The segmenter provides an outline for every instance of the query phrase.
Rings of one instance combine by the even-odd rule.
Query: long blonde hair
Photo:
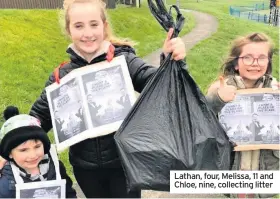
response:
[[[269,44],[269,50],[268,54],[269,60],[268,67],[266,73],[267,74],[271,74],[272,72],[272,66],[273,48],[273,44],[270,38],[266,35],[262,33],[252,33],[245,36],[237,38],[238,39],[234,40],[230,50],[229,56],[227,58],[221,68],[221,75],[225,77],[231,75],[239,75],[239,72],[235,70],[235,66],[236,66],[238,62],[238,58],[242,52],[242,48],[246,45],[253,42],[258,43],[265,42]]]
[[[101,0],[64,0],[63,6],[64,10],[64,17],[65,29],[68,34],[70,33],[69,28],[70,20],[69,15],[69,11],[75,3],[91,3],[100,8],[101,14],[101,18],[104,24],[106,21],[108,24],[105,28],[105,34],[104,32],[105,37],[104,39],[111,42],[112,44],[119,45],[123,45],[132,46],[136,43],[129,39],[123,39],[119,38],[114,35],[110,24],[108,20],[106,9],[106,4]]]

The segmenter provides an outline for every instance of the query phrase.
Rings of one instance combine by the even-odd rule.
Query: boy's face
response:
[[[12,158],[17,164],[19,166],[25,170],[29,173],[32,173],[32,171],[36,170],[38,167],[39,162],[43,159],[44,154],[44,150],[43,143],[39,140],[29,140],[19,145],[11,151],[10,158]]]

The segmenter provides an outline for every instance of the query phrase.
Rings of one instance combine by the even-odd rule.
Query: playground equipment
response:
[[[275,26],[279,26],[279,10],[280,0],[270,0],[270,12],[269,19],[268,23],[271,25]]]

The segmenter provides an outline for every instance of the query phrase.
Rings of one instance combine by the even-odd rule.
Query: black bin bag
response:
[[[232,148],[228,137],[219,123],[215,115],[207,105],[206,99],[186,69],[185,62],[171,60],[169,55],[145,87],[137,101],[117,132],[114,137],[127,180],[128,191],[143,189],[150,190],[169,191],[170,187],[170,170],[229,170],[230,164],[230,153]],[[184,19],[179,10],[176,6],[172,6],[177,12],[177,18],[176,23],[172,20],[171,10],[168,14],[164,5],[160,0],[156,0],[157,6],[151,1],[148,1],[151,11],[167,32],[172,27],[176,28],[173,37],[176,37],[181,29]]]

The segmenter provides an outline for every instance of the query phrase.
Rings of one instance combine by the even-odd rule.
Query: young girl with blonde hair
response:
[[[66,51],[70,56],[71,61],[59,69],[59,77],[61,78],[74,69],[93,64],[108,59],[108,57],[124,55],[126,59],[130,76],[132,80],[134,88],[137,92],[141,92],[146,84],[157,69],[145,63],[143,60],[136,56],[130,42],[116,38],[112,33],[108,21],[104,2],[100,0],[70,0],[64,2],[65,16],[65,28],[72,41],[72,43]],[[87,198],[111,198],[127,198],[141,197],[141,191],[131,192],[127,193],[126,184],[126,179],[118,155],[114,140],[114,133],[111,134],[83,141],[70,147],[69,156],[70,162],[73,167],[73,172],[78,183]],[[40,120],[43,128],[47,133],[52,127],[50,112],[45,90],[44,89],[41,95],[31,108],[30,114]],[[179,38],[170,39],[173,32],[172,28],[168,34],[163,46],[163,53],[166,55],[171,52],[174,60],[182,60],[186,54],[184,42]],[[45,86],[52,84],[55,80],[54,75],[51,75]]]

